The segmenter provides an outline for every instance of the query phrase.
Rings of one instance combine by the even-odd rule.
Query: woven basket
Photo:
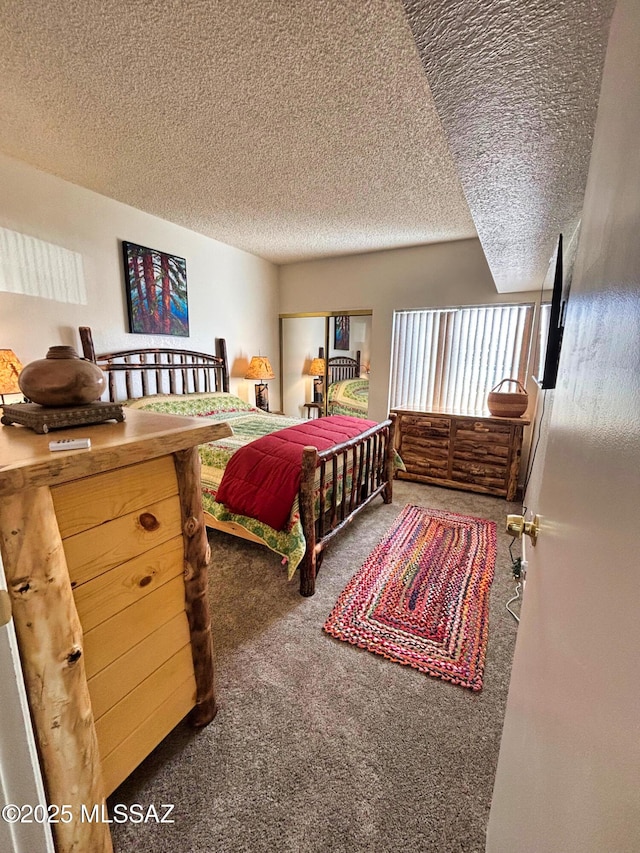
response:
[[[519,417],[524,414],[528,405],[528,394],[524,387],[517,379],[505,378],[496,385],[488,394],[487,401],[487,405],[491,415],[498,417]],[[519,390],[512,392],[499,391],[500,387],[506,383],[513,383],[517,386]]]

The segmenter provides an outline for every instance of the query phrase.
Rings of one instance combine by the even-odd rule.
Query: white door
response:
[[[0,626],[0,851],[8,853],[53,853],[54,849],[49,825],[36,820],[26,807],[45,806],[46,802],[31,724],[13,624],[12,620]],[[7,590],[0,558],[0,590]],[[12,806],[21,807],[20,819],[15,823],[16,811]],[[42,815],[36,812],[36,817],[42,820]]]
[[[640,561],[638,557],[640,526],[640,57],[640,7],[635,0],[619,0],[612,22],[557,387],[545,413],[548,436],[546,452],[539,453],[525,501],[530,512],[543,516],[537,547],[526,544],[529,563],[487,838],[488,853],[633,853],[640,850]]]

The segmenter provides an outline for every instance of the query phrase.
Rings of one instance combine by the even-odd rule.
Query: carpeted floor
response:
[[[210,585],[219,712],[213,723],[198,733],[179,725],[112,796],[108,803],[174,804],[174,824],[113,824],[112,831],[116,853],[275,853],[482,853],[517,627],[504,605],[514,592],[504,520],[517,507],[500,499],[397,481],[391,507],[376,501],[327,550],[314,597],[301,598],[296,579],[289,584],[278,557],[267,550],[219,533],[210,533],[213,554]],[[325,635],[321,628],[342,589],[407,503],[492,519],[498,524],[498,556],[491,594],[488,648],[482,692],[476,693],[399,665]]]

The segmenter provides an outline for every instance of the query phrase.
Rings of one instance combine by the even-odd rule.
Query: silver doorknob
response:
[[[539,529],[539,518],[536,514],[532,521],[526,521],[523,515],[509,514],[506,520],[506,531],[514,536],[520,538],[523,534],[529,536],[534,547],[536,545]]]

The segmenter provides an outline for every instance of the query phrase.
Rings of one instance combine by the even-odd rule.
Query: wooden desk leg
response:
[[[84,665],[82,631],[73,596],[64,552],[49,487],[38,487],[0,499],[1,534],[0,540],[30,707],[41,760],[49,805],[70,805],[73,818],[69,823],[58,822],[52,825],[57,853],[88,851],[95,853],[113,853],[108,822],[82,820],[82,807],[90,813],[96,805],[102,815],[106,812],[101,765]]]
[[[187,717],[192,726],[201,727],[207,724],[215,717],[217,710],[214,691],[213,649],[211,631],[211,620],[208,593],[208,568],[210,560],[210,548],[203,519],[199,453],[197,447],[173,453],[181,506],[184,547],[185,587],[185,606],[190,630],[192,654],[196,684],[196,704]]]

